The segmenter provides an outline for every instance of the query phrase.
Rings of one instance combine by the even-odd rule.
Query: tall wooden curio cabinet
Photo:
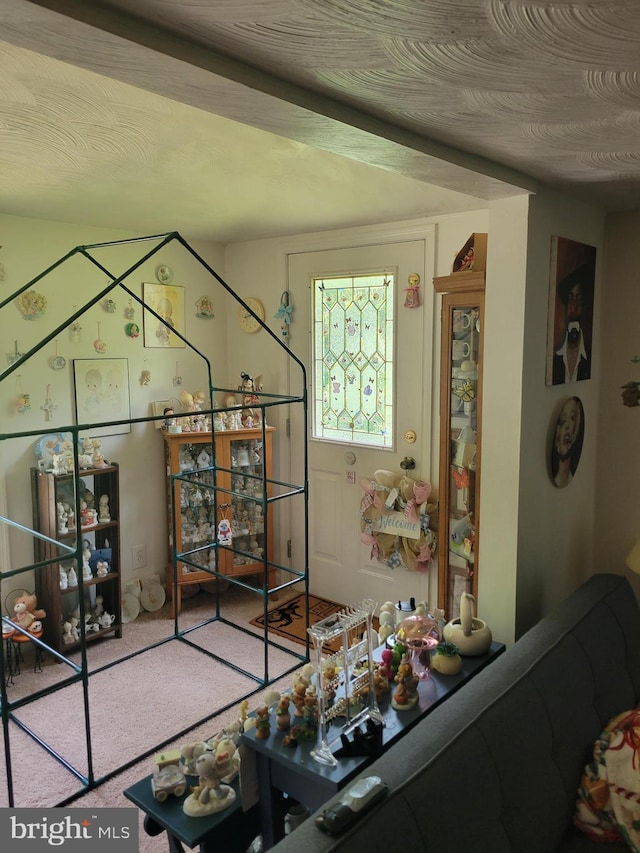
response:
[[[434,290],[442,295],[441,314],[440,448],[439,552],[438,563],[438,606],[444,609],[448,619],[459,617],[460,596],[465,591],[477,597],[480,543],[479,538],[481,455],[482,389],[482,368],[484,317],[486,234],[474,234],[456,259],[452,275],[434,278]],[[473,252],[474,238],[476,242],[476,266],[455,271],[459,258]]]

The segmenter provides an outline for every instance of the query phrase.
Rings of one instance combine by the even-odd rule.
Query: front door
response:
[[[348,605],[367,596],[379,602],[415,597],[422,600],[436,595],[437,573],[435,566],[426,574],[411,572],[401,566],[393,570],[371,556],[371,549],[361,542],[360,504],[364,493],[361,482],[370,480],[379,468],[402,474],[400,463],[407,456],[415,458],[416,468],[408,473],[416,479],[431,480],[430,462],[431,454],[433,295],[431,284],[432,257],[430,236],[425,232],[425,238],[376,245],[292,254],[288,258],[289,287],[295,312],[295,323],[292,327],[291,349],[307,368],[309,414],[309,553],[310,591]],[[311,337],[312,321],[312,281],[316,278],[364,273],[393,273],[395,277],[395,392],[394,441],[392,449],[371,448],[349,442],[339,443],[312,438],[313,378]],[[299,458],[299,442],[305,438],[300,418],[300,407],[296,407],[291,426],[292,458]],[[409,276],[416,273],[420,276],[419,308],[404,307]],[[292,565],[305,549],[302,538],[303,520],[299,518],[292,522]],[[415,432],[416,441],[410,444],[404,436]]]

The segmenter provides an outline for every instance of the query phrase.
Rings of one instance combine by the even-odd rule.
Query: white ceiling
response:
[[[535,189],[538,181],[574,192],[610,211],[637,208],[640,173],[640,2],[607,0],[235,0],[38,0],[0,0],[0,203],[0,212],[115,227],[140,233],[180,230],[186,237],[230,241],[474,209],[493,199]]]

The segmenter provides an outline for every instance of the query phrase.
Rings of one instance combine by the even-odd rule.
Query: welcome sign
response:
[[[378,517],[371,520],[371,528],[372,532],[386,533],[413,539],[419,539],[421,530],[419,521],[414,521],[406,516],[401,512],[394,511],[382,514]]]

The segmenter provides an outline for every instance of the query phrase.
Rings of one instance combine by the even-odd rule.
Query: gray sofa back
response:
[[[333,839],[322,834],[310,819],[276,846],[277,853],[340,851],[347,853],[368,853],[372,850],[448,853],[549,853],[561,849],[591,849],[591,842],[571,827],[578,783],[599,732],[614,714],[637,705],[640,699],[640,616],[633,590],[623,576],[603,574],[591,577],[550,616],[539,623],[466,686],[447,700],[361,775],[377,774],[389,785],[389,797],[342,836]]]

